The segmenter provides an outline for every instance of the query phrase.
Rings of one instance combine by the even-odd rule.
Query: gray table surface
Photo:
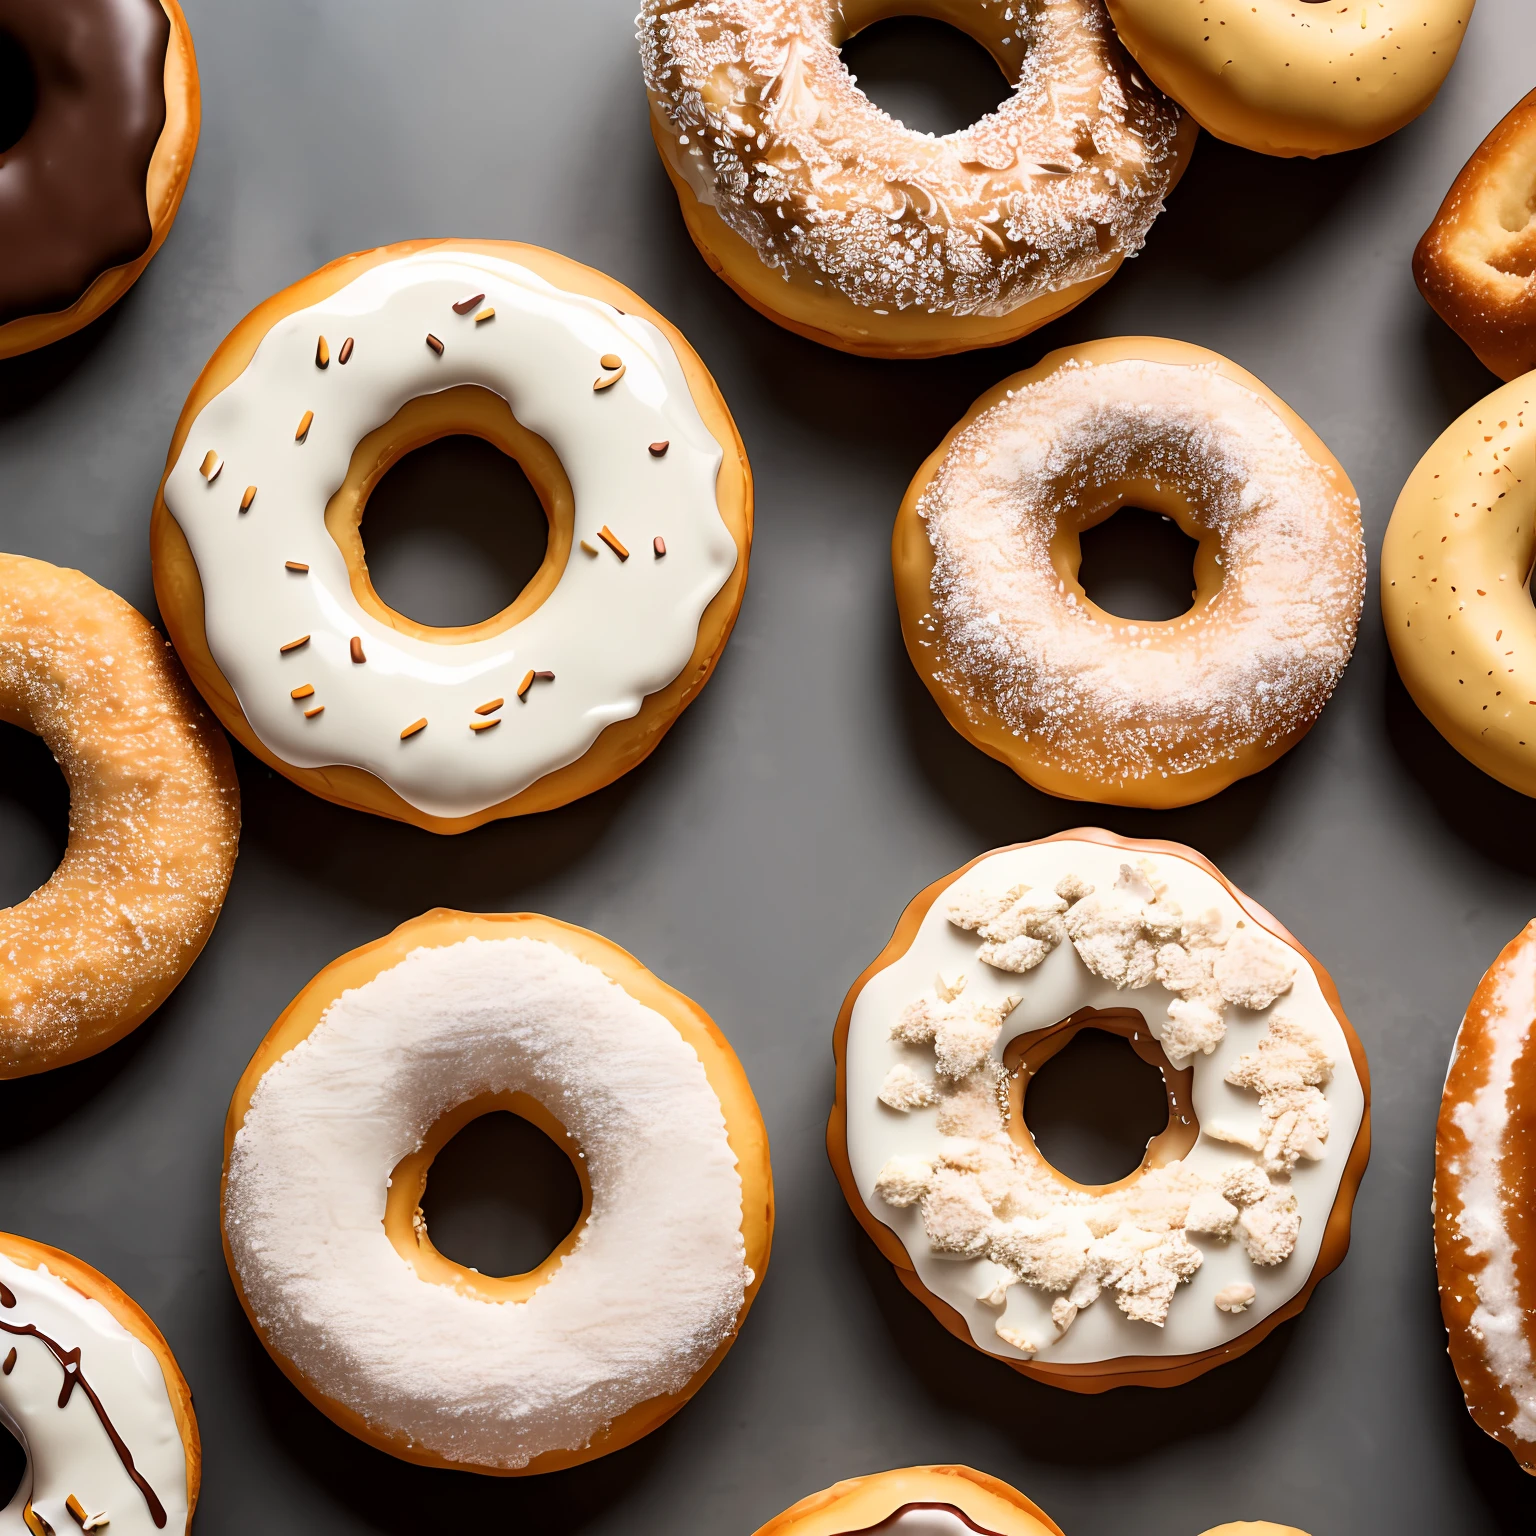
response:
[[[1205,139],[1145,252],[1094,299],[1048,330],[1001,351],[905,366],[849,359],[783,333],[736,301],[692,251],[651,143],[632,37],[634,1],[190,0],[206,113],[192,185],[170,241],[129,298],[85,335],[0,367],[0,547],[81,568],[152,614],[147,517],[171,431],[196,372],[231,325],[259,300],[341,253],[417,235],[479,235],[536,241],[613,273],[682,326],[716,375],[743,431],[757,480],[757,539],[742,618],[715,679],[648,763],[613,787],[562,811],[448,840],[322,804],[241,754],[245,831],[229,902],[205,953],[175,996],[130,1040],[88,1064],[0,1088],[0,1226],[70,1249],[117,1279],[163,1326],[194,1388],[207,1458],[199,1528],[216,1533],[535,1529],[552,1533],[749,1532],[794,1500],[832,1481],[892,1465],[959,1459],[1014,1482],[1074,1536],[1190,1536],[1224,1520],[1267,1517],[1321,1536],[1529,1530],[1536,1490],[1464,1414],[1437,1314],[1429,1218],[1433,1122],[1449,1048],[1467,998],[1494,954],[1536,910],[1535,808],[1462,762],[1419,716],[1396,679],[1379,623],[1373,567],[1398,488],[1436,434],[1495,383],[1420,301],[1408,271],[1411,248],[1467,154],[1535,80],[1536,18],[1528,0],[1481,0],[1450,82],[1426,116],[1383,145],[1320,163],[1268,161]],[[278,1375],[240,1314],[220,1254],[217,1203],[222,1121],[233,1083],[279,1010],[331,958],[433,905],[547,912],[606,933],[712,1011],[745,1061],[772,1134],[780,1219],[768,1280],[738,1344],[693,1405],[642,1443],[577,1471],[510,1483],[401,1465],[334,1429]],[[1376,1141],[1348,1259],[1302,1315],[1241,1361],[1174,1391],[1082,1398],[1030,1383],[950,1338],[902,1289],[847,1212],[822,1151],[840,999],[919,887],[987,848],[1095,820],[1120,832],[1188,841],[1274,912],[1330,967],[1372,1060]],[[909,666],[898,635],[886,546],[908,476],[977,393],[1056,345],[1124,333],[1165,333],[1226,352],[1286,397],[1335,449],[1361,491],[1373,574],[1357,656],[1320,724],[1280,765],[1204,804],[1163,815],[1077,807],[1036,794],[948,729]],[[371,545],[383,589],[424,618],[474,618],[517,588],[516,558],[484,509],[516,498],[498,463],[448,448],[380,511]],[[17,900],[47,875],[61,847],[64,793],[46,754],[9,728],[0,742],[0,900]],[[474,1246],[490,1193],[464,1189],[455,1241]]]

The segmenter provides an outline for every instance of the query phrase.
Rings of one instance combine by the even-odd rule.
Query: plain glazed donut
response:
[[[1062,797],[1136,806],[1176,807],[1203,799],[1274,762],[1306,733],[1331,695],[1351,655],[1363,598],[1365,564],[1358,502],[1343,468],[1305,423],[1256,378],[1213,352],[1175,341],[1124,337],[1058,351],[982,396],[920,468],[902,502],[893,537],[893,567],[903,635],[911,660],[953,727],[1037,788]],[[1129,503],[1164,513],[1198,542],[1193,606],[1167,622],[1129,621],[1098,608],[1081,587],[1079,535]]]
[[[346,1431],[404,1460],[506,1476],[559,1470],[605,1455],[644,1436],[680,1409],[723,1359],[755,1295],[768,1260],[774,1207],[766,1132],[741,1065],[708,1015],[611,942],[538,915],[479,916],[437,910],[334,962],[309,983],[274,1026],[238,1085],[227,1120],[223,1209],[226,1259],[243,1307],[275,1362],[311,1401]],[[468,1120],[502,1107],[535,1121],[570,1155],[586,1195],[578,1226],[535,1271],[496,1279],[454,1263],[432,1246],[419,1205],[432,1156]]]
[[[705,367],[679,332],[624,287],[547,250],[504,242],[433,241],[387,247],[338,261],[261,305],[223,342],[194,388],[176,430],[152,524],[155,589],[169,631],[194,680],[230,732],[269,765],[321,797],[446,833],[560,805],[602,787],[644,759],[711,675],[744,595],[752,522],[751,474],[733,421]],[[523,465],[551,524],[546,559],[510,607],[482,623],[450,629],[420,625],[384,605],[369,580],[359,527],[372,486],[409,450],[454,432],[484,437]]]
[[[904,1468],[849,1479],[806,1497],[762,1526],[754,1536],[919,1536],[1061,1536],[1060,1527],[1029,1499],[1000,1480],[962,1465],[935,1465]]]
[[[1432,102],[1457,56],[1475,0],[1208,0],[1106,0],[1119,37],[1148,75],[1214,136],[1267,155],[1315,157],[1363,147],[1390,135],[1420,115]]]
[[[1383,543],[1381,581],[1383,619],[1398,671],[1414,702],[1447,741],[1480,769],[1522,794],[1536,795],[1536,619],[1527,583],[1536,555],[1536,377],[1526,377],[1496,391],[1449,426],[1416,467],[1398,499]]]
[[[1348,1248],[1351,1208],[1369,1153],[1369,1081],[1365,1058],[1326,971],[1276,922],[1189,848],[1082,829],[987,854],[924,890],[906,909],[890,943],[850,990],[836,1026],[837,1100],[828,1128],[829,1153],[851,1209],[906,1286],[954,1336],[1034,1379],[1086,1394],[1124,1385],[1177,1386],[1247,1351],[1300,1310]],[[1111,1029],[1161,1070],[1170,1103],[1168,1124],[1127,1179],[1086,1187],[1055,1169],[1036,1147],[1023,1116],[1029,1078],[1080,1028]]]
[[[1139,79],[1115,39],[1101,0],[1023,0],[1007,7],[978,0],[921,0],[917,5],[861,0],[645,0],[639,18],[641,52],[655,138],[691,235],[710,266],[748,303],[782,326],[828,346],[878,357],[924,357],[1013,341],[1085,300],[1137,251],[1188,161],[1196,131],[1174,106]],[[967,130],[941,137],[910,130],[877,108],[856,86],[837,49],[864,26],[893,14],[933,16],[967,33],[989,51],[1015,89],[1008,101]]]
[[[18,1536],[58,1536],[77,1529],[121,1536],[186,1536],[199,1492],[202,1457],[190,1391],[166,1341],[146,1314],[110,1280],[76,1258],[40,1243],[0,1232],[0,1430],[9,1429],[26,1454],[26,1469],[12,1499],[0,1513],[0,1529]]]
[[[1536,1242],[1531,1195],[1536,1134],[1536,922],[1508,944],[1478,984],[1458,1033],[1437,1123],[1434,1199],[1435,1241],[1441,1307],[1449,1338],[1449,1351],[1471,1415],[1481,1430],[1506,1446],[1526,1473],[1536,1474],[1536,1280]]]
[[[1532,189],[1536,182],[1536,91],[1531,92],[1495,127],[1462,169],[1414,255],[1414,275],[1424,298],[1490,370],[1508,382],[1536,367],[1536,209],[1532,205]]]
[[[70,789],[69,842],[62,863],[47,883],[0,916],[0,1078],[23,1077],[96,1054],[132,1031],[165,1000],[200,953],[219,914],[236,858],[240,824],[238,787],[228,744],[193,692],[165,641],[130,605],[78,572],[13,555],[0,555],[0,719],[41,736],[59,764]]]
[[[25,58],[34,83],[36,108],[21,138],[0,156],[0,359],[35,349],[83,328],[121,298],[141,274],[170,231],[190,174],[200,126],[200,91],[191,35],[176,0],[0,0],[0,40],[10,37]]]

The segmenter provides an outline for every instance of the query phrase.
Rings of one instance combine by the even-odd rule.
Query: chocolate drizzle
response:
[[[66,1408],[77,1385],[85,1393],[127,1473],[142,1493],[157,1529],[165,1527],[167,1516],[163,1505],[152,1487],[137,1469],[132,1455],[110,1418],[97,1394],[80,1370],[80,1348],[67,1350],[32,1324],[16,1325],[0,1320],[0,1329],[12,1335],[34,1337],[48,1349],[63,1369],[63,1379],[57,1405],[60,1409]],[[3,1296],[11,1298],[4,1304],[14,1307],[15,1297],[6,1289]]]
[[[896,1532],[905,1516],[927,1512],[935,1512],[949,1515],[969,1530],[983,1536],[996,1536],[998,1535],[975,1523],[961,1509],[948,1503],[930,1502],[915,1502],[902,1505],[890,1515],[876,1525],[863,1528],[856,1532],[844,1533],[844,1536],[873,1536],[877,1533]]]

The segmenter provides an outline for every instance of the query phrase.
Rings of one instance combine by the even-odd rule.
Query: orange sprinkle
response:
[[[475,315],[474,322],[477,325],[490,320],[494,318],[496,313],[494,307],[488,307]]]
[[[315,357],[315,365],[322,370],[329,366],[330,354],[326,339],[322,333],[318,340]]]
[[[296,561],[290,560],[285,562],[285,569],[300,573],[307,573],[310,568],[308,564]]]
[[[297,701],[313,695],[315,691],[314,686],[307,683],[296,688],[291,691],[291,698]]]
[[[400,739],[405,740],[425,729],[428,723],[426,717],[422,717],[405,727],[400,734]]]
[[[535,671],[529,670],[522,680],[517,690],[517,698],[523,699],[531,687],[535,677]]]
[[[474,708],[476,713],[482,715],[490,714],[502,707],[504,703],[504,698],[498,697]]]
[[[244,492],[240,506],[241,513],[248,511],[255,498],[258,488],[254,485],[249,485]]]
[[[599,531],[599,536],[623,562],[629,558],[629,551],[606,524]]]
[[[223,460],[215,450],[210,449],[201,464],[199,471],[210,484],[218,478],[223,466]]]
[[[600,359],[600,366],[611,370],[623,367],[622,359],[618,355],[611,353],[603,355]]]
[[[306,411],[300,421],[295,434],[295,440],[300,442],[304,441],[311,426],[314,416],[313,411]]]
[[[363,664],[366,658],[360,636],[352,636],[349,643],[349,652],[351,661],[355,664]]]
[[[322,704],[303,711],[306,719],[313,718],[324,712],[325,706]]]
[[[616,371],[606,376],[601,377],[594,381],[593,388],[594,392],[605,390],[618,382],[627,370],[623,364],[619,364]],[[603,366],[608,366],[605,361]]]
[[[502,723],[500,716],[494,718],[474,720],[469,723],[469,728],[476,732],[487,730]]]
[[[298,638],[280,646],[280,653],[285,653],[306,645],[310,639],[310,635],[306,634]]]

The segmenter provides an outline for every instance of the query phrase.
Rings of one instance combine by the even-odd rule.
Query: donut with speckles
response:
[[[69,335],[95,320],[134,284],[170,230],[190,173],[200,125],[200,89],[189,29],[176,0],[0,0],[0,75],[26,81],[20,137],[0,150],[0,358],[21,354]]]

